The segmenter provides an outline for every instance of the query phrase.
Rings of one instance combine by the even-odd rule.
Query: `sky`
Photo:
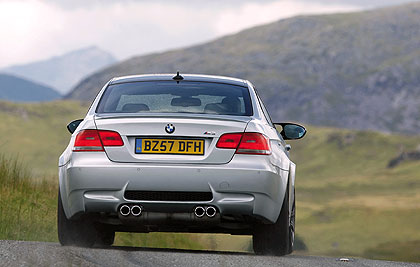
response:
[[[120,60],[139,55],[193,45],[204,42],[251,27],[302,14],[319,14],[355,11],[409,2],[405,0],[252,0],[171,0],[157,0],[151,1],[139,0],[15,0],[0,0],[0,68],[11,65],[28,63],[33,61],[45,59],[88,46],[96,46],[111,53]]]

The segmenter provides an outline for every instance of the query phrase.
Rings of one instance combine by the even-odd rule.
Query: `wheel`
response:
[[[279,256],[289,254],[293,251],[294,236],[295,226],[295,206],[293,202],[292,211],[289,217],[289,193],[287,189],[286,192],[282,207],[279,216],[277,220],[274,224],[259,224],[255,225],[254,229],[253,238],[253,248],[255,253],[261,255],[277,255]]]
[[[66,246],[72,245],[84,247],[91,247],[94,245],[98,235],[98,232],[95,227],[93,221],[88,218],[90,217],[84,216],[77,220],[68,220],[65,214],[62,203],[60,191],[58,194],[57,225],[58,233],[58,238],[61,245]]]
[[[105,230],[98,233],[98,235],[96,241],[96,245],[101,247],[105,247],[110,246],[114,243],[115,237],[115,232],[113,231]]]

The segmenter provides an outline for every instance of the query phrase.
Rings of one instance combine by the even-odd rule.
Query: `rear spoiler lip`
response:
[[[157,117],[172,118],[184,118],[216,120],[234,121],[247,123],[254,118],[251,116],[243,116],[221,115],[208,114],[190,113],[141,113],[143,114],[137,113],[105,113],[101,114],[95,114],[94,117],[95,120],[109,119],[122,118],[153,118]]]

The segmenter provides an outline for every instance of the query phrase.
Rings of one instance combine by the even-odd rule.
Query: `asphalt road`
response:
[[[5,241],[0,241],[0,266],[154,266],[180,266],[184,267],[193,266],[239,266],[243,267],[248,266],[309,266],[314,267],[343,266],[347,267],[354,266],[378,266],[383,267],[406,266],[420,266],[420,264],[398,262],[380,261],[350,258],[348,262],[343,262],[336,258],[290,255],[283,257],[257,256],[252,254],[197,251],[162,249],[137,248],[127,247],[114,247],[107,249],[94,248],[90,249],[74,247],[63,247],[56,243],[13,241]]]

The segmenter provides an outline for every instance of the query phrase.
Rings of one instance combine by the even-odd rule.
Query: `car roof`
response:
[[[247,82],[244,80],[230,77],[209,75],[193,74],[183,74],[179,74],[183,77],[183,81],[209,82],[223,83],[247,87]],[[144,75],[132,75],[128,76],[116,77],[111,80],[109,84],[116,84],[133,82],[156,81],[174,81],[173,78],[176,74],[148,74]]]

